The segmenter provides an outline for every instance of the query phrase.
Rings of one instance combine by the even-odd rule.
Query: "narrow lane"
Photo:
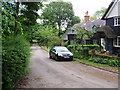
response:
[[[118,74],[117,74],[110,72],[102,70],[89,66],[87,66],[78,62],[74,61],[56,61],[48,58],[48,52],[44,51],[44,50],[37,46],[33,46],[32,48],[31,46],[32,52],[32,54],[30,68],[30,74],[23,79],[18,86],[18,88],[118,88]]]

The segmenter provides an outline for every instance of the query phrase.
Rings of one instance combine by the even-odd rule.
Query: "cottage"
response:
[[[85,13],[84,19],[85,17],[84,21],[86,22],[83,23],[79,23],[72,26],[74,27],[72,27],[66,31],[62,38],[64,39],[62,40],[69,40],[69,44],[73,44],[74,43],[77,32],[75,29],[75,27],[79,27],[89,31],[95,32],[97,29],[105,25],[105,20],[96,19],[92,20],[90,20],[90,16],[88,15],[88,11],[87,13]],[[90,38],[86,38],[84,44],[93,44],[93,43]]]
[[[64,41],[68,41],[68,45],[74,44],[74,41],[77,33],[76,30],[75,31],[72,27],[71,29],[68,29],[64,34],[62,38]]]
[[[97,42],[101,43],[101,44],[105,50],[115,54],[119,56],[120,54],[120,0],[113,0],[110,4],[108,8],[102,18],[102,20],[106,20],[106,26],[101,27],[96,33],[93,38],[95,38],[100,41]]]

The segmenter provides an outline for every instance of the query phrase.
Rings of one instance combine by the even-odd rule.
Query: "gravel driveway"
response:
[[[57,61],[50,59],[47,51],[45,51],[38,46],[33,46],[31,47],[32,51],[32,55],[30,61],[31,59],[30,70],[30,74],[23,78],[19,83],[17,87],[18,88],[118,88],[118,74],[106,71],[89,66],[85,65],[75,61]]]

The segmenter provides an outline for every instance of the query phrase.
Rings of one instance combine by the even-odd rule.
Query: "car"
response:
[[[51,48],[49,52],[49,55],[50,59],[61,60],[73,60],[73,55],[66,47],[62,46],[55,46]]]

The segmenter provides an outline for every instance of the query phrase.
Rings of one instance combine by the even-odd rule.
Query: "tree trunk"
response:
[[[19,7],[19,2],[15,3],[17,4],[16,7],[16,13],[15,20],[16,18],[15,25],[15,29],[14,36],[17,36],[18,32],[18,19]]]
[[[58,29],[59,27],[58,35],[60,38],[60,26],[61,26],[59,22],[58,23]]]

